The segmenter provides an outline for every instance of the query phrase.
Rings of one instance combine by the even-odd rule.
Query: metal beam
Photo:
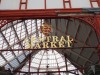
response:
[[[53,49],[54,50],[60,50],[64,49],[62,50],[67,49],[77,49],[86,48],[90,48],[94,49],[92,48],[97,49],[99,47],[68,47],[64,48],[46,48],[34,49],[35,48],[31,49],[27,48],[29,49],[11,49],[13,50],[5,49],[0,49],[0,51],[13,51],[11,50],[18,51],[23,51],[23,50],[27,51],[31,50],[29,51],[41,50]]]
[[[100,8],[83,8],[83,12],[87,12],[90,13],[88,12],[92,13],[96,13],[100,14]]]
[[[95,11],[90,9],[86,10],[88,9],[77,8],[73,8],[71,9],[48,9],[44,10],[46,9],[31,10],[0,10],[0,18],[2,19],[6,19],[4,18],[9,19],[17,19],[21,18],[19,19],[32,18],[30,19],[35,18],[52,18],[50,17],[55,18],[61,16],[65,17],[63,16],[64,14],[66,18],[67,15],[68,17],[71,16],[83,16],[81,15],[86,16],[93,16]],[[97,12],[100,10],[96,11]],[[92,13],[90,13],[91,11]]]
[[[60,71],[61,73],[64,73],[64,72],[66,73],[67,72],[67,73],[70,73],[75,75],[75,73],[79,69],[69,70],[69,71]],[[46,71],[46,72],[39,72],[40,73],[44,74],[44,73],[58,73],[59,71],[49,71],[49,72]],[[16,71],[16,72],[18,72],[18,73],[25,73],[25,74],[29,74],[29,72],[25,72],[25,71]],[[37,74],[38,72],[30,72],[30,74]],[[79,68],[80,69],[80,68]],[[15,72],[15,71],[14,71]]]

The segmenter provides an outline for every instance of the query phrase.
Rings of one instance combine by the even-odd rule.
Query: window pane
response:
[[[0,66],[4,65],[6,63],[4,59],[0,56]]]
[[[13,59],[14,57],[13,53],[10,51],[6,51],[8,52],[4,52],[2,53],[5,58],[9,61]]]

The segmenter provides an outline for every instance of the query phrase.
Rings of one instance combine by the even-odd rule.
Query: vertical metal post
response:
[[[46,10],[46,3],[47,5],[46,1],[47,0],[44,0],[44,5]]]
[[[26,0],[24,3],[23,0],[20,0],[19,10],[20,9],[21,10],[22,9],[22,5],[25,5],[25,8],[23,9],[27,9],[28,0]]]
[[[63,0],[63,4],[64,10],[66,8],[65,5],[65,0]]]
[[[67,59],[67,57],[64,53],[65,60],[66,70],[66,74],[68,70],[67,61],[66,57]],[[67,73],[66,75],[68,75]]]
[[[31,60],[31,55],[30,53],[29,60],[29,70],[28,68],[29,75],[32,75],[30,74],[30,70]]]

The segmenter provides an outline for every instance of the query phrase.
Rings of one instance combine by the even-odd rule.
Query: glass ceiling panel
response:
[[[72,65],[71,65],[67,68],[70,70],[77,69]]]
[[[10,65],[9,67],[9,64],[6,64],[5,67],[6,70],[8,70],[8,68],[12,69]]]
[[[31,60],[37,63],[38,63],[42,60],[38,59],[33,59],[35,60]]]
[[[65,60],[63,59],[65,59],[63,55],[59,54],[58,52],[54,50],[50,50],[46,51],[47,50],[43,50],[39,51],[36,55],[33,55],[31,59],[30,72],[39,72],[37,71],[42,72],[44,72],[48,70],[48,71],[60,71],[58,70],[62,71],[66,71]],[[26,65],[21,69],[21,71],[25,71],[28,72],[29,70],[28,71],[29,65],[29,60]],[[77,69],[73,66],[72,65],[68,60],[68,64],[67,62],[69,68],[68,69],[70,70]],[[61,75],[63,75],[62,72]],[[47,68],[48,65],[48,69]],[[70,73],[69,75],[71,75]]]
[[[31,66],[34,67],[38,68],[39,66],[39,64],[35,63],[31,63]],[[27,63],[27,65],[28,65],[28,64]]]
[[[0,56],[0,66],[4,65],[6,63],[4,59]]]
[[[36,23],[29,22],[27,23],[26,24],[28,32],[28,34],[31,34],[36,31],[35,24]]]
[[[18,44],[16,44],[12,46],[12,49],[21,49],[21,46]]]
[[[14,57],[13,52],[12,51],[8,51],[6,52],[2,52],[2,55],[9,61],[11,61]]]
[[[26,71],[27,73],[28,69],[28,66],[24,66],[22,69],[22,71]]]
[[[15,55],[18,56],[22,54],[24,52],[22,51],[14,51]]]
[[[25,55],[28,55],[29,53],[29,51],[25,51]]]
[[[18,59],[21,63],[25,58],[25,55],[23,54],[19,56]]]
[[[42,55],[35,55],[36,60],[37,59],[41,59],[42,57]]]
[[[17,43],[17,40],[13,31],[13,28],[9,27],[11,28],[6,29],[8,30],[3,31],[3,33],[5,36],[5,37],[9,43],[11,45],[15,43],[16,41]]]
[[[24,23],[21,23],[14,25],[14,27],[16,31],[19,38],[20,39],[26,38],[25,37],[26,33],[25,28],[23,24]]]
[[[18,61],[15,59],[14,60],[10,62],[11,66],[14,68],[18,67],[19,65]]]
[[[8,46],[5,41],[1,34],[0,35],[0,49],[4,49]]]
[[[48,65],[50,71],[52,70],[50,69],[58,71],[58,67],[59,68],[63,66],[65,67],[65,63],[62,57],[63,56],[58,53],[58,52],[51,50],[45,51],[47,50],[42,50],[40,51],[35,55],[32,56],[31,67],[34,67],[34,69],[38,70],[39,67],[39,71],[46,71]],[[60,62],[58,62],[56,58],[58,58]],[[26,65],[29,66],[29,65],[28,61]],[[23,69],[22,70],[23,72]]]

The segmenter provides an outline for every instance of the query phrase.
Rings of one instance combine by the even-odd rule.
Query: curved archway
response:
[[[72,47],[71,49],[67,49],[67,45],[66,44],[66,49],[55,50],[62,54],[70,60],[72,64],[78,68],[82,68],[83,67],[85,68],[94,64],[98,64],[98,52],[97,54],[98,50],[96,48],[98,45],[98,38],[94,29],[94,28],[87,23],[79,19],[73,18],[61,18],[57,19],[46,19],[46,21],[52,25],[52,27],[53,31],[51,32],[50,36],[63,36],[70,35],[74,40],[74,44],[73,42]],[[3,42],[2,41],[1,49],[5,49],[6,48],[10,49],[10,48],[14,49],[18,48],[16,49],[21,49],[25,48],[22,46],[24,46],[23,39],[25,39],[25,38],[30,36],[33,35],[36,37],[41,36],[41,34],[39,30],[41,25],[44,21],[43,19],[32,19],[28,20],[23,20],[23,21],[21,20],[12,22],[8,24],[3,27],[2,27],[0,35],[1,39],[3,40],[6,45],[7,46],[3,46]],[[10,60],[9,58],[8,63],[7,63],[3,65],[7,67],[11,66],[10,67],[14,66],[15,70],[19,65],[15,66],[10,63],[12,63],[16,61],[18,63],[22,63],[22,62],[25,58],[26,57],[25,55],[29,53],[28,51],[26,52],[22,55],[17,58],[16,55],[20,55],[19,54],[15,52],[12,58],[10,59],[16,58],[16,60]],[[12,40],[11,39],[16,41],[14,42],[9,41]],[[2,54],[6,54],[6,52],[2,52]],[[4,60],[3,56],[0,57]],[[7,60],[7,55],[5,55],[5,56]],[[10,36],[13,35],[14,35],[14,37]],[[43,37],[46,37],[43,35],[42,33]],[[9,52],[10,54],[12,53],[10,52]],[[20,59],[23,58],[23,60]]]
[[[51,35],[61,36],[70,35],[73,39],[74,37],[74,41],[75,41],[72,46],[72,49],[65,49],[57,50],[58,52],[63,54],[72,61],[73,64],[80,68],[82,67],[86,67],[85,68],[94,64],[97,64],[99,61],[98,53],[98,49],[95,49],[98,47],[99,43],[98,37],[96,32],[93,26],[92,26],[88,23],[82,20],[74,18],[70,18],[66,19],[66,18],[64,19],[55,19],[47,20],[54,26],[53,30],[54,29],[53,33]],[[79,48],[76,48],[77,47]],[[95,60],[96,59],[98,60]]]
[[[87,23],[94,28],[99,38],[100,36],[100,31],[99,33],[98,23],[95,17],[93,16],[88,16],[84,17],[72,17],[74,18],[82,20]]]

